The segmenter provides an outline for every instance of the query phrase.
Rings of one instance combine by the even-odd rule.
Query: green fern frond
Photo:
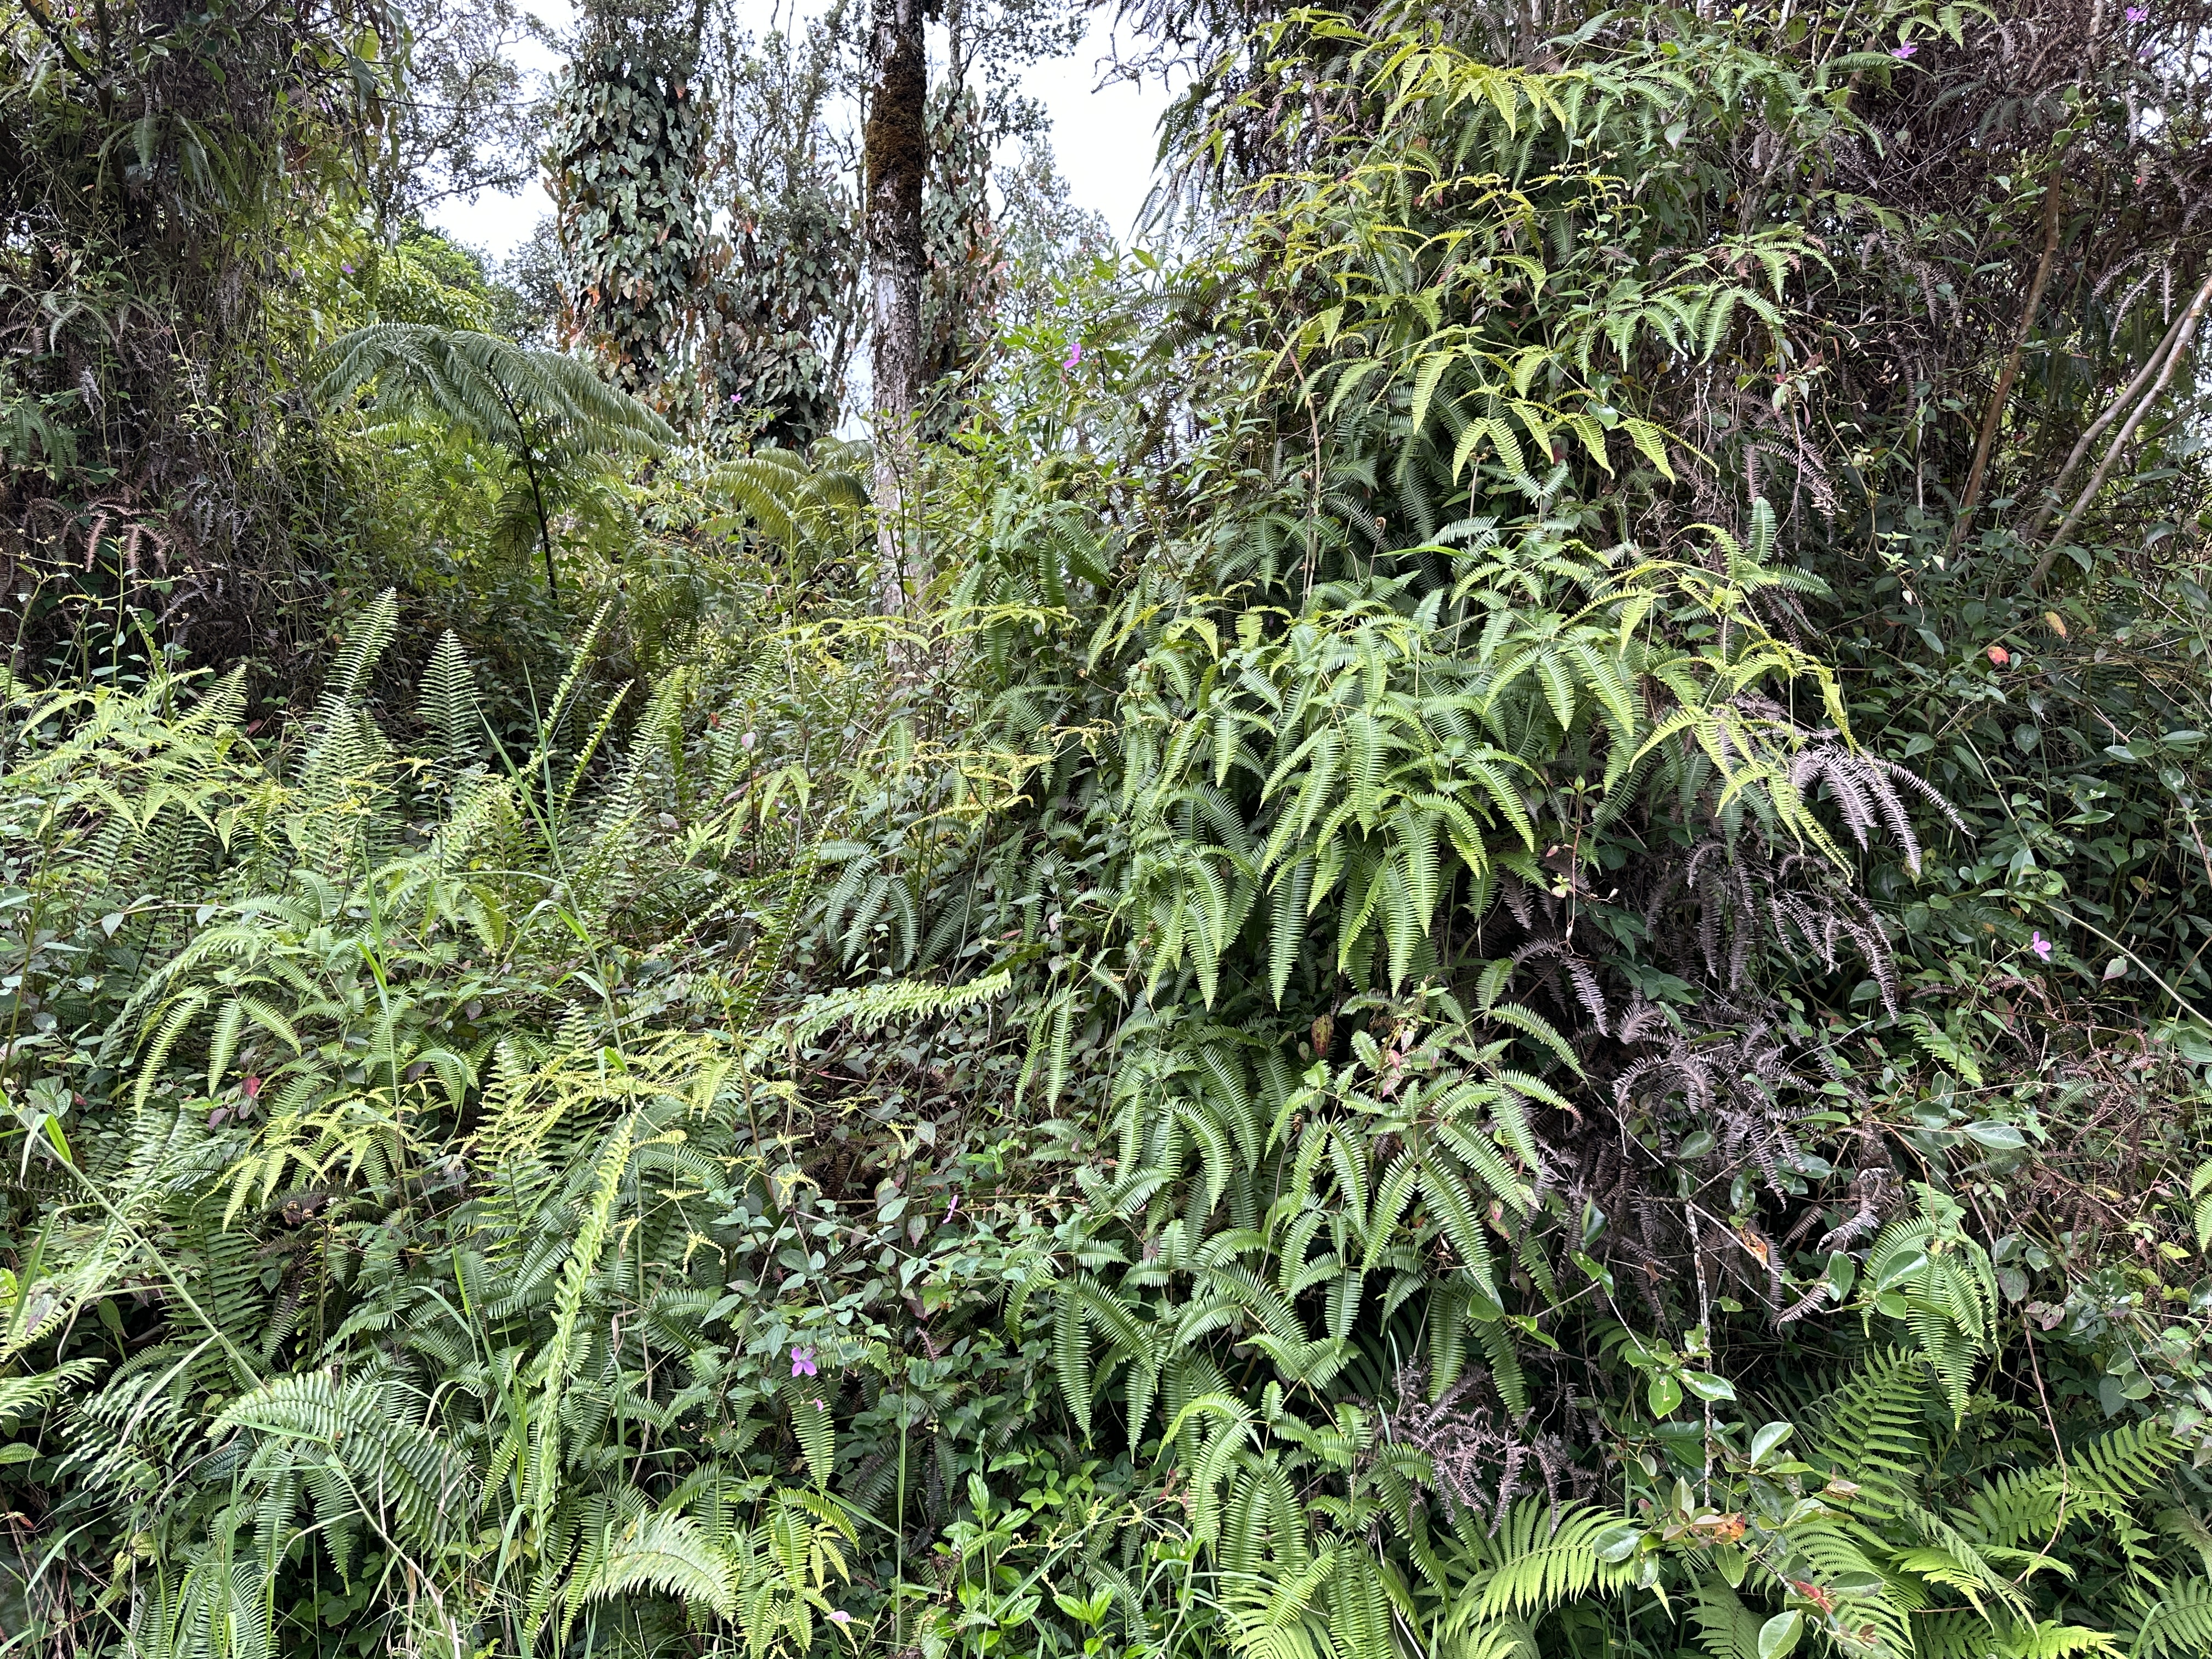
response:
[[[2130,1659],[2178,1659],[2212,1652],[2212,1578],[2198,1577],[2172,1584],[2145,1613],[2128,1649]]]
[[[220,1424],[319,1449],[323,1468],[341,1476],[342,1514],[359,1515],[377,1527],[433,1551],[442,1551],[463,1534],[475,1502],[474,1480],[466,1458],[433,1431],[395,1415],[392,1392],[366,1382],[341,1382],[325,1372],[276,1378],[227,1406]]]
[[[1493,1563],[1470,1583],[1480,1619],[1489,1620],[1509,1615],[1531,1619],[1593,1589],[1607,1571],[1595,1551],[1595,1538],[1619,1517],[1587,1506],[1571,1505],[1555,1510],[1547,1499],[1520,1499],[1508,1513],[1490,1544]]]
[[[808,1042],[841,1024],[850,1024],[856,1031],[871,1031],[888,1024],[937,1018],[1004,995],[1012,984],[1010,970],[1000,969],[963,985],[947,987],[917,981],[901,981],[827,994],[815,1000],[790,1022],[791,1040]]]
[[[417,324],[378,322],[334,339],[318,361],[317,397],[333,404],[362,388],[374,387],[377,409],[388,415],[430,412],[482,439],[504,446],[544,447],[563,439],[646,448],[673,442],[676,434],[662,417],[632,397],[606,384],[582,358],[527,348],[495,336]]]
[[[1709,1577],[1698,1582],[1691,1607],[1691,1617],[1698,1631],[1699,1644],[1710,1659],[1762,1659],[1758,1642],[1763,1619],[1746,1606],[1735,1589],[1721,1578]]]
[[[457,635],[449,629],[441,637],[425,668],[420,691],[419,713],[425,726],[437,736],[440,750],[437,763],[450,775],[480,758],[486,729],[472,667]]]
[[[836,1468],[836,1430],[828,1397],[817,1380],[794,1377],[786,1390],[791,1425],[802,1451],[809,1474],[818,1488],[828,1489]]]

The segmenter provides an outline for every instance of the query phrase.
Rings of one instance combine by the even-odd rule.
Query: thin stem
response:
[[[905,1548],[904,1516],[908,1467],[908,1442],[909,1421],[908,1389],[908,1377],[902,1376],[899,1404],[900,1437],[896,1506],[895,1517],[894,1623],[894,1650],[903,1652],[902,1625],[904,1579],[903,1566]]]
[[[2179,315],[2136,374],[2097,420],[2082,434],[2048,488],[2048,498],[2024,532],[2024,540],[2035,541],[2057,505],[2059,491],[2099,436],[2134,403],[2163,363],[2186,318]]]
[[[2186,355],[2209,301],[2212,302],[2212,276],[2209,276],[2198,290],[2172,338],[2172,345],[2156,380],[2114,438],[2097,471],[2044,551],[2028,580],[2031,591],[2039,590],[2055,561],[2057,554],[2110,475],[2127,442],[2168,387],[2181,361]]]
[[[2036,320],[2061,237],[2061,187],[2055,180],[2047,187],[2043,215],[2044,246],[2011,349],[1985,410],[1964,496],[1952,532],[1951,546],[1954,550],[1963,541],[1978,504],[1990,452],[2021,361],[2024,348]]]
[[[2148,977],[2170,997],[2180,1010],[2201,1024],[2212,1027],[2212,1018],[2209,1018],[2128,946],[2090,923],[2045,902],[2045,907],[2061,920],[2082,928],[2111,945],[2143,971]]]
[[[531,489],[534,510],[538,521],[550,598],[557,605],[558,594],[549,521],[531,446],[512,396],[498,376],[487,371],[486,376],[507,413],[515,434],[514,450],[522,462]]]

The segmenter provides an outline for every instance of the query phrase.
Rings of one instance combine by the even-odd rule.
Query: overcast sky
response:
[[[1051,117],[1055,159],[1077,204],[1103,215],[1116,234],[1127,240],[1149,187],[1158,122],[1170,94],[1155,82],[1140,88],[1121,81],[1097,90],[1099,61],[1108,55],[1110,42],[1107,21],[1094,13],[1091,33],[1071,57],[1031,66],[1024,77],[1024,88],[1044,104]],[[457,240],[501,258],[552,209],[541,185],[534,183],[517,197],[487,193],[473,203],[449,201],[432,215],[434,223]],[[535,7],[539,15],[564,28],[569,21],[570,8],[556,3]],[[744,9],[760,13],[757,31],[766,31],[771,7],[762,0],[748,0]],[[555,67],[553,58],[532,49],[526,55],[541,73]]]

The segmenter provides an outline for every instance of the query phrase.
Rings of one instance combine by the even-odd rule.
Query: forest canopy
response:
[[[1097,1656],[1100,1659],[2186,1659],[2212,1651],[2212,9],[2200,1],[1590,5],[1121,6],[1110,74],[1169,78],[1152,203],[1129,247],[1073,198],[1021,70],[1075,48],[1089,15],[1049,0],[852,0],[761,33],[734,4],[589,0],[560,33],[499,0],[0,0],[0,1653],[76,1659]],[[555,213],[503,262],[434,228],[441,204],[544,177]]]

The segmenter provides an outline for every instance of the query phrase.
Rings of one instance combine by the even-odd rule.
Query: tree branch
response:
[[[34,0],[21,0],[25,13],[82,76],[88,81],[96,79],[95,67],[79,48],[61,33]]]
[[[2083,433],[2049,487],[2049,497],[2023,533],[2023,540],[2035,541],[2059,501],[2057,493],[2100,434],[2121,414],[2131,405],[2160,368],[2185,320],[2185,315],[2178,316],[2138,373],[2100,416]]]
[[[2167,388],[2180,362],[2185,356],[2209,301],[2212,301],[2212,276],[2208,276],[2185,313],[2155,383],[2138,404],[2107,450],[2097,471],[2040,556],[2029,578],[2030,591],[2039,590],[2054,563],[2057,553],[2107,479],[2129,440]]]
[[[2062,187],[2056,179],[2047,185],[2043,213],[2044,245],[2011,349],[1985,410],[1966,486],[1952,532],[1951,547],[1954,551],[1964,540],[1978,504],[1990,452],[2021,361],[2024,348],[2034,325],[2060,240]]]

